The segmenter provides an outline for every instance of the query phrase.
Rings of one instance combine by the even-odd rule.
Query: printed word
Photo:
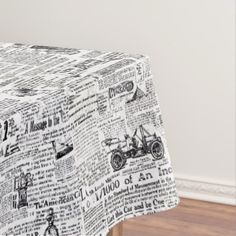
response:
[[[112,98],[116,96],[125,92],[129,92],[133,90],[134,86],[133,81],[126,81],[120,84],[115,87],[111,88],[109,88],[109,98]]]

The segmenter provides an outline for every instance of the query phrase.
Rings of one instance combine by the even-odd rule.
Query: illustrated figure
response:
[[[132,146],[132,141],[131,137],[127,134],[124,136],[125,138],[127,150],[128,152]]]
[[[48,223],[48,225],[44,233],[44,236],[59,236],[59,233],[57,228],[54,224],[55,216],[54,217],[54,212],[53,208],[49,208],[49,211],[46,219]]]
[[[15,177],[14,190],[17,191],[18,191],[18,209],[22,207],[28,206],[27,195],[27,191],[28,187],[32,186],[33,184],[33,179],[30,173],[23,174],[25,173],[23,172],[22,172],[19,177]]]

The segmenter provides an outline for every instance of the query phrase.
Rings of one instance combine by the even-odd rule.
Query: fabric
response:
[[[128,218],[167,210],[176,206],[179,200],[177,194],[164,132],[160,108],[153,84],[148,56],[132,55],[116,52],[109,52],[6,43],[0,43],[0,235],[43,236],[49,235],[72,236],[76,235],[105,236],[110,228],[119,222]]]

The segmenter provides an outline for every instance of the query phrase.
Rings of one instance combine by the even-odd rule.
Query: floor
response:
[[[123,223],[123,236],[236,236],[236,207],[225,205],[187,199],[181,199],[179,206],[171,210],[154,215],[144,216],[130,219]]]

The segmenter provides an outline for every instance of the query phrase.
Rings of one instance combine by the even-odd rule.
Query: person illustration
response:
[[[125,138],[127,149],[128,152],[132,147],[132,141],[131,137],[127,134],[126,133]]]
[[[126,145],[128,150],[127,151],[131,149],[138,149],[138,142],[137,140],[134,136],[130,137],[127,133],[125,136]]]
[[[54,217],[54,212],[53,208],[49,208],[48,214],[46,219],[48,223],[48,224],[47,228],[46,228],[43,236],[59,236],[59,233],[57,228],[54,224],[55,216]]]
[[[28,187],[33,185],[33,179],[30,173],[24,174],[24,172],[21,172],[20,176],[15,178],[15,190],[18,191],[18,209],[23,207],[28,206],[27,195],[27,191]]]

